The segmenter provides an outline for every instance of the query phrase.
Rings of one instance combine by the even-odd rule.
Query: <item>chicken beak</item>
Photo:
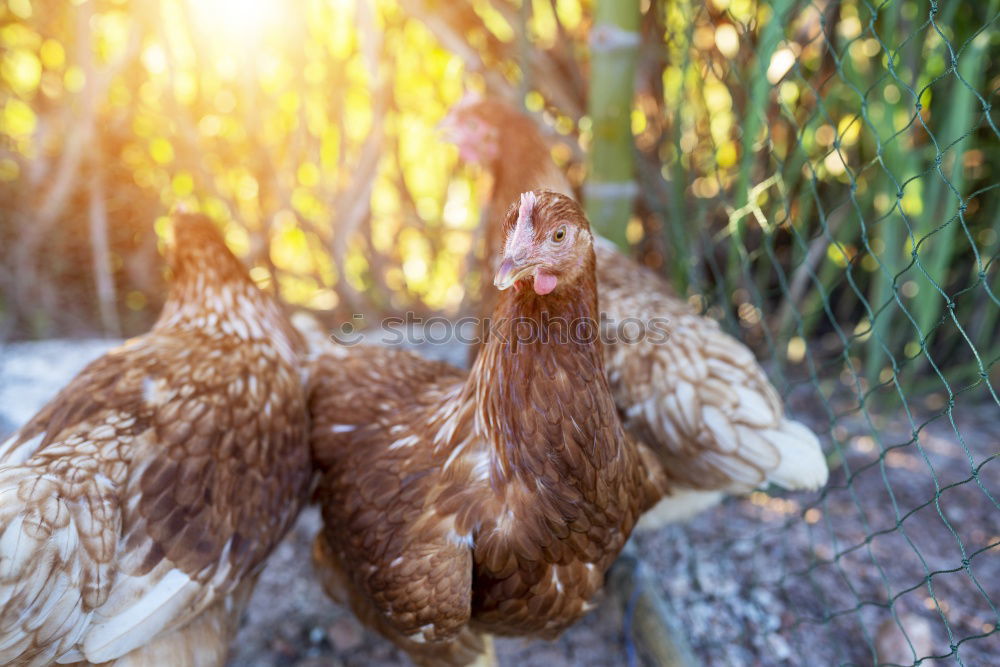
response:
[[[521,264],[505,256],[494,278],[494,286],[501,291],[505,290],[534,270],[535,264]]]

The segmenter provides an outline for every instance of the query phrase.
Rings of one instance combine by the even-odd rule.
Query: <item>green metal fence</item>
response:
[[[711,0],[675,0],[663,5],[670,64],[664,77],[665,99],[695,100],[669,110],[663,147],[672,196],[647,201],[662,221],[667,247],[701,246],[700,258],[670,264],[675,283],[705,303],[768,358],[793,410],[826,437],[833,474],[828,488],[809,503],[752,496],[765,521],[760,531],[717,524],[729,537],[670,534],[690,541],[702,560],[725,553],[733,581],[763,614],[737,613],[708,630],[689,627],[695,648],[720,661],[762,660],[767,665],[787,656],[795,664],[918,664],[932,657],[964,664],[995,664],[1000,655],[1000,425],[998,316],[1000,312],[1000,108],[1000,0],[977,2],[906,0],[822,2]],[[672,596],[682,616],[719,595],[705,590]],[[759,647],[749,654],[731,652],[737,644]]]

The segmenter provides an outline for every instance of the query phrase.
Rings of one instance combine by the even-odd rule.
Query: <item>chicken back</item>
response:
[[[298,368],[301,341],[271,298],[256,288],[208,219],[182,214],[174,220],[174,244],[169,257],[174,279],[170,296],[154,329],[91,363],[13,437],[0,446],[0,664],[102,663],[122,659],[130,665],[222,665],[228,645],[264,560],[289,527],[306,498],[311,477],[305,399]]]

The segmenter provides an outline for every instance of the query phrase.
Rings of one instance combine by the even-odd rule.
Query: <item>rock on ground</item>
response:
[[[658,576],[662,593],[676,613],[699,659],[710,665],[813,665],[893,663],[914,665],[920,658],[956,656],[966,665],[991,665],[1000,653],[1000,503],[1000,414],[995,403],[959,401],[950,421],[912,407],[913,422],[900,413],[869,420],[847,408],[838,414],[831,441],[828,414],[818,411],[817,402],[792,399],[795,416],[811,424],[834,454],[830,486],[825,494],[752,494],[709,510],[687,524],[636,537],[639,553]],[[311,571],[308,547],[319,526],[318,512],[310,507],[269,560],[231,651],[231,666],[405,665],[404,657],[389,644],[361,627],[349,612],[325,598]],[[21,425],[87,362],[115,344],[101,339],[9,344],[0,350],[0,436]],[[500,664],[546,667],[629,664],[631,648],[628,619],[615,604],[604,603],[555,642],[500,639],[496,644]],[[462,365],[466,351],[460,346],[422,345],[419,352]]]

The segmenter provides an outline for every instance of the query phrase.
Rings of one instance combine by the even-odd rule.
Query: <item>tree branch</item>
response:
[[[106,207],[103,165],[97,163],[90,181],[89,196],[89,226],[92,260],[96,292],[98,299],[101,322],[105,333],[117,338],[121,338],[121,328],[116,306],[115,290],[110,257],[107,211]]]

